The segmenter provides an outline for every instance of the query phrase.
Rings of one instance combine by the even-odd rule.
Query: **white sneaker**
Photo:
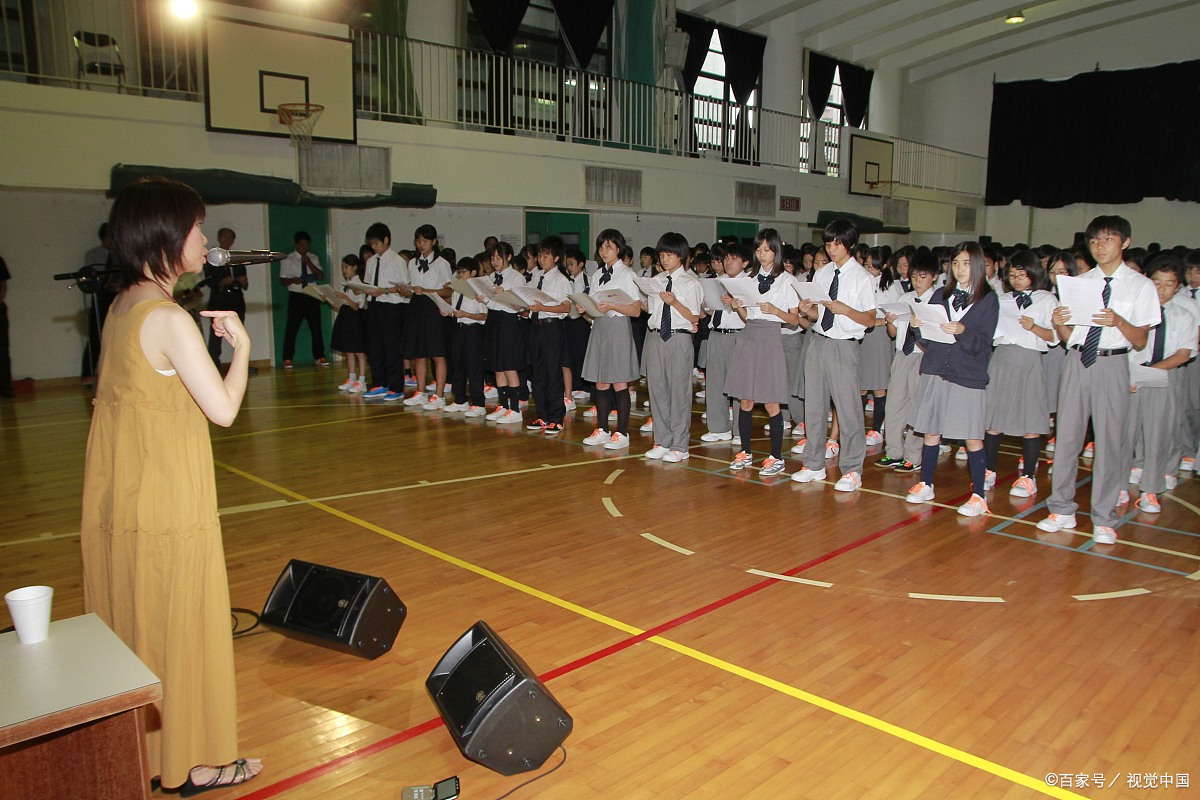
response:
[[[496,386],[490,385],[485,384],[484,395],[486,399],[494,399],[498,398],[498,390]]]
[[[567,412],[571,412],[575,411],[577,407],[575,401],[569,397],[565,397],[564,400],[565,409]]]
[[[910,489],[906,497],[906,502],[913,504],[919,504],[929,502],[934,499],[934,487],[923,482],[919,482]]]
[[[601,428],[596,428],[593,433],[584,439],[582,443],[589,446],[606,444],[610,438],[609,432]]]
[[[950,445],[945,444],[941,444],[939,447],[939,457],[950,453],[951,449]]]
[[[694,395],[696,399],[702,400],[706,398],[706,394],[705,390],[698,390]]]
[[[1129,483],[1133,485],[1139,485],[1141,481],[1143,473],[1143,469],[1140,467],[1134,467],[1130,469],[1129,478]]]
[[[579,401],[585,401],[589,399],[590,395],[588,392],[580,390],[576,390],[571,393],[572,399]]]
[[[438,410],[445,407],[445,402],[444,397],[436,395],[430,395],[427,401],[421,406],[423,410]]]
[[[794,454],[801,455],[803,454],[806,446],[807,438],[802,438],[798,443],[794,445],[790,448],[790,452]]]
[[[669,452],[667,448],[660,445],[656,445],[644,454],[646,458],[654,460],[663,459],[667,454]]]
[[[1106,526],[1096,526],[1093,531],[1092,540],[1098,544],[1107,545],[1111,545],[1117,543],[1117,536],[1114,529]]]
[[[653,419],[651,416],[644,424],[640,426],[639,431],[645,433],[649,433],[654,431],[654,424]]]
[[[355,382],[353,386],[350,390],[351,393],[358,394],[364,394],[366,391],[366,387],[364,383],[360,380]]]
[[[991,470],[986,470],[983,488],[986,491],[993,489],[996,482],[996,473]]]
[[[730,441],[732,438],[732,432],[707,432],[709,433],[702,434],[700,438],[702,442],[717,442]]]
[[[805,433],[806,431],[804,422],[798,422],[792,430],[790,434],[794,437],[805,437]]]
[[[441,409],[444,413],[458,413],[467,411],[470,407],[467,403],[453,403],[443,405]]]
[[[686,460],[691,457],[688,451],[682,451],[670,450],[663,458],[663,462],[674,463],[678,463]]]
[[[507,411],[508,409],[502,406],[497,406],[494,410],[486,415],[486,419],[490,421],[495,421]]]
[[[698,381],[705,381],[705,373],[698,368],[694,366],[692,374],[693,380]]]
[[[483,406],[469,406],[464,414],[464,418],[475,418],[485,416],[486,410]]]
[[[605,449],[616,450],[628,447],[630,442],[628,435],[617,432],[613,432],[610,437],[608,442],[604,445]]]
[[[1195,462],[1197,460],[1193,457],[1183,457],[1178,468],[1182,471],[1189,472],[1195,471]]]
[[[732,445],[740,448],[741,444],[740,435],[733,434],[731,440]]]
[[[634,388],[629,388],[630,401],[631,407],[636,407],[637,392]]]
[[[651,400],[647,399],[643,401],[642,407],[647,409],[650,408],[650,401]]]
[[[433,392],[437,385],[433,382],[429,382],[425,387],[425,392]]]
[[[967,461],[968,459],[967,451],[965,446],[960,446],[957,450],[955,454],[955,461]]]
[[[842,492],[850,492],[857,491],[862,485],[860,474],[856,471],[853,471],[843,474],[839,480],[835,483],[834,490]]]
[[[867,446],[875,446],[883,443],[883,435],[878,431],[872,430],[867,432],[865,439]]]
[[[1071,530],[1076,528],[1077,522],[1075,515],[1062,515],[1051,513],[1049,516],[1037,523],[1036,527],[1040,530],[1053,533],[1065,529]]]
[[[429,399],[427,395],[423,392],[418,392],[403,401],[403,405],[408,406],[423,406]]]
[[[977,494],[972,494],[969,500],[957,509],[957,513],[962,516],[974,517],[990,513],[985,500]]]
[[[523,422],[523,417],[521,413],[509,409],[494,421],[500,424],[517,424]]]
[[[597,412],[595,406],[593,406],[585,410],[584,415],[585,418],[594,418],[597,416]]]
[[[1178,479],[1176,475],[1164,475],[1165,486],[1167,491],[1173,491],[1177,487]]]
[[[828,460],[837,457],[840,451],[840,447],[839,443],[833,440],[828,440],[825,449],[825,458]]]
[[[351,393],[354,383],[349,378],[337,387],[339,392],[346,393]]]
[[[792,474],[791,479],[796,482],[801,483],[806,483],[816,481],[825,480],[827,471],[823,468],[816,470],[811,470],[807,468],[804,468]]]

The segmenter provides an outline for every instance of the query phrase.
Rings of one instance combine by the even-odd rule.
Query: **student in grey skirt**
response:
[[[1066,345],[1061,342],[1049,348],[1042,361],[1043,374],[1049,413],[1053,415],[1057,412],[1059,384],[1066,355]],[[1060,275],[1075,276],[1077,270],[1075,258],[1069,251],[1058,251],[1048,262],[1047,271],[1051,292],[1057,301],[1057,279]]]
[[[760,302],[756,305],[748,305],[738,298],[732,303],[747,324],[739,336],[725,384],[726,394],[739,398],[739,433],[743,447],[730,465],[733,470],[743,470],[753,463],[749,449],[752,433],[752,414],[755,403],[764,403],[768,416],[772,454],[763,461],[759,474],[765,476],[777,475],[785,469],[782,454],[783,421],[780,406],[789,400],[786,365],[780,330],[782,324],[799,325],[799,298],[790,279],[783,270],[781,259],[781,242],[776,229],[762,229],[755,239],[754,261],[746,273],[755,283]]]
[[[934,500],[934,479],[942,436],[965,440],[974,494],[957,512],[964,516],[978,516],[988,512],[985,496],[986,461],[983,447],[989,360],[998,317],[998,299],[986,279],[986,266],[981,245],[967,240],[954,247],[951,263],[952,276],[947,286],[936,289],[928,305],[943,305],[950,320],[940,328],[956,338],[952,345],[934,341],[922,336],[926,350],[922,360],[916,412],[912,424],[915,430],[924,434],[920,482],[913,486],[906,499],[912,504]],[[914,314],[912,325],[920,335],[924,326]]]
[[[809,339],[807,333],[812,323],[805,315],[800,315],[800,324],[796,326],[782,325],[780,330],[784,349],[788,384],[791,393],[787,404],[783,410],[785,434],[790,424],[794,436],[804,436],[804,387],[803,362]],[[803,258],[798,250],[786,244],[783,249],[783,266],[789,277],[795,282],[807,281],[807,276],[803,268]]]
[[[871,431],[866,433],[866,445],[872,446],[884,443],[882,432],[886,415],[887,391],[894,351],[894,341],[888,332],[882,304],[896,302],[902,293],[901,286],[893,274],[881,248],[869,248],[863,265],[877,283],[875,290],[876,325],[866,329],[860,350],[859,373],[859,387],[865,402],[868,392],[874,396],[874,406]]]
[[[1032,251],[1018,251],[1010,257],[1008,280],[1013,292],[999,298],[1000,316],[1008,318],[1010,325],[998,327],[993,343],[995,347],[989,367],[989,381],[987,392],[985,451],[987,469],[984,488],[991,488],[995,480],[995,472],[1002,434],[1022,437],[1023,469],[1010,491],[1011,496],[1023,498],[1035,496],[1037,462],[1043,436],[1049,433],[1049,410],[1041,360],[1058,340],[1050,318],[1059,302],[1049,290],[1049,280],[1039,258]]]
[[[640,316],[642,309],[632,271],[617,257],[626,246],[624,236],[616,229],[604,229],[596,238],[596,249],[604,265],[593,274],[592,296],[597,297],[597,307],[604,315],[594,320],[582,369],[582,378],[595,383],[595,395],[597,428],[582,443],[589,445],[602,445],[607,449],[620,449],[629,446],[628,423],[631,403],[628,386],[640,377],[639,359],[633,337],[631,319]],[[616,289],[623,291],[633,301],[625,305],[603,301],[603,292]],[[609,432],[608,421],[614,397],[617,414],[616,430]]]

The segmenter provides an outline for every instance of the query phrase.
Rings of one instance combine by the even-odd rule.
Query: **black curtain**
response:
[[[683,71],[684,87],[687,92],[693,91],[707,55],[710,41],[716,25],[710,21],[681,12],[676,12],[676,24],[678,28],[689,34],[689,45]]]
[[[1030,207],[1057,208],[1076,203],[1129,204],[1151,197],[1200,202],[1200,60],[1143,69],[1085,73],[1063,81],[1030,80],[994,85],[989,144],[986,201],[989,205],[1007,205],[1016,200]]]
[[[762,36],[726,26],[718,26],[718,32],[725,60],[726,76],[736,103],[747,104],[751,94],[757,86],[763,70],[763,59],[767,38]]]
[[[808,56],[807,92],[814,119],[820,119],[826,107],[833,83],[835,72],[838,66],[837,60],[813,51],[809,51]]]
[[[488,43],[496,54],[510,54],[512,43],[531,0],[470,0],[470,5]]]
[[[552,4],[578,68],[586,70],[594,54],[601,35],[612,20],[614,0],[590,0],[583,2],[576,0],[552,0]]]
[[[873,79],[874,72],[860,66],[839,61],[839,65],[843,98],[843,106],[846,116],[846,120],[850,127],[858,128],[862,126],[868,108],[871,86]]]

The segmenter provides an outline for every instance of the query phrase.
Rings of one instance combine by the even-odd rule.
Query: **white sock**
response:
[[[352,384],[357,381],[357,374],[354,372],[349,372],[348,382]]]

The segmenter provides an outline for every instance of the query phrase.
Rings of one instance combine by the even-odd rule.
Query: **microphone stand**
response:
[[[72,273],[64,273],[53,275],[55,281],[73,281],[72,288],[80,290],[85,316],[87,316],[88,296],[92,296],[91,308],[96,334],[94,340],[89,326],[87,345],[88,362],[90,366],[93,394],[97,387],[98,356],[98,344],[102,334],[103,320],[97,294],[102,287],[104,280],[120,272],[120,268],[105,264],[89,264]]]

